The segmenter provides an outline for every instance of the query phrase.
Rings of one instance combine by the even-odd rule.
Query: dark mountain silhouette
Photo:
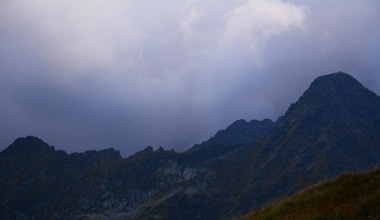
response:
[[[63,151],[57,151],[37,137],[30,136],[16,139],[10,146],[0,153],[0,195],[3,201],[0,205],[0,215],[5,219],[19,219],[28,218],[47,219],[99,218],[125,218],[126,214],[157,194],[163,194],[175,187],[185,185],[200,172],[199,164],[205,162],[197,157],[203,155],[204,161],[220,156],[217,152],[226,152],[231,151],[246,143],[252,142],[258,137],[262,137],[272,126],[273,122],[267,119],[261,122],[255,120],[249,123],[242,120],[235,122],[227,128],[217,133],[214,137],[184,153],[180,154],[171,150],[167,151],[160,148],[154,151],[152,147],[147,147],[143,150],[125,159],[121,158],[120,153],[112,149],[79,153],[68,154]]]
[[[321,76],[311,83],[310,87],[296,103],[292,105],[281,120],[277,122],[274,129],[263,139],[258,147],[247,149],[244,154],[251,155],[250,162],[250,183],[242,193],[235,211],[240,214],[247,211],[253,207],[259,207],[266,203],[273,201],[273,198],[283,198],[292,194],[323,179],[330,179],[344,172],[351,172],[362,171],[380,164],[380,126],[380,99],[377,95],[365,88],[351,76],[342,72]]]
[[[123,160],[118,152],[112,149],[70,154],[57,150],[35,137],[19,138],[0,154],[0,215],[5,219],[78,219],[224,219],[242,215],[279,199],[283,199],[320,181],[333,178],[345,172],[354,172],[367,170],[380,164],[380,98],[375,94],[364,87],[350,75],[340,72],[319,77],[313,82],[296,103],[291,105],[287,112],[275,123],[269,120],[247,122],[243,120],[237,121],[208,140],[182,153],[149,147]]]
[[[274,122],[269,119],[264,119],[263,121],[253,120],[249,122],[242,119],[236,121],[229,126],[224,130],[218,131],[215,136],[204,142],[200,144],[195,145],[190,149],[183,153],[188,161],[192,163],[210,160],[227,153],[235,150],[242,146],[252,143],[255,140],[264,136],[274,126]]]

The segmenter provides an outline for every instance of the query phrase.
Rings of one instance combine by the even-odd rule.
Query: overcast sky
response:
[[[380,94],[380,1],[374,0],[309,1],[305,0],[221,0],[215,1],[187,0],[0,0],[0,149],[7,147],[15,138],[28,135],[38,136],[57,148],[72,152],[112,147],[121,151],[124,156],[135,152],[148,145],[181,151],[208,138],[237,119],[277,119],[302,93],[316,76],[343,70],[351,74],[376,93]]]

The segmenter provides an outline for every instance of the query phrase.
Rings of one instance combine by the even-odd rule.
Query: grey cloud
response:
[[[18,136],[35,135],[69,152],[114,147],[128,155],[147,145],[162,146],[181,151],[207,138],[233,121],[240,118],[251,119],[276,118],[285,112],[290,103],[295,101],[312,80],[319,75],[341,70],[351,73],[376,93],[380,92],[379,58],[380,48],[380,4],[376,1],[282,1],[244,0],[207,2],[198,0],[153,2],[149,1],[123,1],[119,0],[82,2],[57,0],[51,1],[6,1],[0,2],[0,100],[2,104],[0,111],[0,146],[5,147]]]

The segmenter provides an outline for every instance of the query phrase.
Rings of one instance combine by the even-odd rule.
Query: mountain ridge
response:
[[[348,74],[340,72],[318,77],[294,104],[275,123],[270,120],[256,121],[238,120],[208,140],[182,153],[160,149],[154,150],[150,147],[126,158],[121,158],[120,153],[114,150],[97,151],[69,154],[58,151],[30,161],[36,161],[33,166],[28,167],[29,172],[25,175],[22,168],[16,172],[15,178],[8,172],[18,165],[4,151],[0,153],[0,175],[1,193],[8,203],[0,205],[0,214],[12,219],[18,216],[57,219],[83,218],[144,219],[156,218],[175,219],[224,219],[243,215],[253,209],[258,209],[274,201],[288,197],[323,180],[331,179],[345,172],[358,172],[380,165],[380,125],[380,98]],[[44,205],[29,207],[23,196],[26,193],[28,199]],[[28,194],[22,186],[26,186],[32,192]],[[61,195],[63,190],[68,195]]]
[[[332,178],[343,172],[349,171],[353,172],[368,169],[371,165],[378,164],[380,153],[378,135],[380,131],[377,125],[379,119],[371,120],[373,116],[378,117],[380,110],[380,97],[366,89],[358,82],[347,74],[339,72],[322,76],[314,80],[297,102],[290,107],[283,117],[267,135],[261,144],[263,147],[257,152],[252,152],[248,154],[267,155],[265,161],[259,159],[252,163],[251,167],[260,167],[251,174],[253,183],[245,191],[241,202],[245,207],[251,200],[251,205],[242,209],[241,213],[248,211],[249,206],[257,206],[254,204],[266,204],[269,192],[277,198],[284,198],[300,190],[299,186],[293,184],[302,182],[306,185],[316,184],[319,180]],[[346,89],[352,88],[352,83],[357,91],[374,105],[371,109],[370,114],[353,114],[349,112],[339,111],[349,105],[354,108],[357,103],[362,103],[361,98],[346,97],[337,104],[333,101],[338,97],[342,98],[341,93],[345,94]],[[350,83],[348,84],[343,83],[343,88],[338,89],[339,95],[329,96],[337,92],[333,86],[326,90],[326,86],[337,80]],[[266,187],[266,193],[261,196],[256,193],[252,196],[249,192],[255,192]],[[359,140],[363,141],[367,146],[361,149]],[[353,126],[358,126],[358,130],[352,129]],[[263,180],[271,179],[272,183]],[[355,115],[355,119],[352,119],[351,115]],[[272,172],[264,172],[268,170]]]
[[[97,151],[91,150],[80,153],[67,153],[61,150],[57,150],[39,138],[31,136],[18,138],[0,153],[0,194],[5,196],[5,201],[14,200],[9,203],[0,205],[0,216],[4,216],[10,219],[27,218],[47,218],[60,219],[63,215],[68,219],[80,216],[84,218],[92,218],[93,214],[86,214],[76,208],[85,206],[96,207],[104,212],[96,217],[102,216],[107,219],[111,217],[106,213],[111,212],[119,213],[121,219],[125,218],[132,208],[147,201],[157,193],[163,193],[170,191],[170,187],[174,184],[180,187],[199,173],[201,168],[193,167],[202,161],[193,161],[191,156],[183,155],[172,150],[165,150],[161,147],[156,150],[149,146],[133,155],[125,158],[121,157],[120,152],[111,148]],[[22,184],[35,191],[27,197],[37,203],[37,208],[30,205],[23,199],[24,190],[18,190]],[[243,127],[239,126],[234,122],[233,130],[238,129],[251,129],[245,122]],[[60,207],[61,211],[58,214],[47,210],[55,209],[46,203],[51,203],[55,208]],[[52,194],[58,194],[49,199],[43,189]],[[255,130],[260,126],[260,121],[255,121]],[[40,204],[45,204],[46,208],[41,210],[38,208]],[[234,139],[230,141],[240,145],[240,140]],[[252,139],[263,134],[250,134]],[[67,191],[65,196],[59,195],[59,191]],[[55,193],[49,191],[53,187],[59,190]],[[216,146],[206,150],[214,152]],[[224,131],[229,133],[232,128],[228,127]],[[227,150],[234,150],[233,146],[229,149],[225,146]],[[101,194],[110,194],[113,196],[105,196]],[[38,154],[30,154],[31,150]],[[3,191],[10,188],[10,192]],[[34,175],[41,176],[36,179]],[[26,162],[20,164],[20,160]],[[96,204],[98,200],[103,202]],[[87,189],[82,187],[88,185]],[[266,123],[271,122],[266,119]],[[247,140],[247,136],[242,139]],[[39,185],[43,188],[35,187]],[[6,210],[11,210],[9,214]]]

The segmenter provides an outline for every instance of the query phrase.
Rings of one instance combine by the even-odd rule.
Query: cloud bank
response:
[[[380,62],[380,3],[376,1],[330,1],[232,0],[213,1],[187,0],[150,1],[98,0],[5,0],[0,2],[0,120],[2,126],[0,134],[0,146],[5,147],[18,136],[35,135],[60,148],[70,152],[113,147],[128,155],[147,145],[162,146],[180,151],[207,138],[237,119],[251,119],[276,118],[285,112],[290,103],[296,101],[312,80],[319,75],[343,70],[350,73],[375,92],[380,93]]]

